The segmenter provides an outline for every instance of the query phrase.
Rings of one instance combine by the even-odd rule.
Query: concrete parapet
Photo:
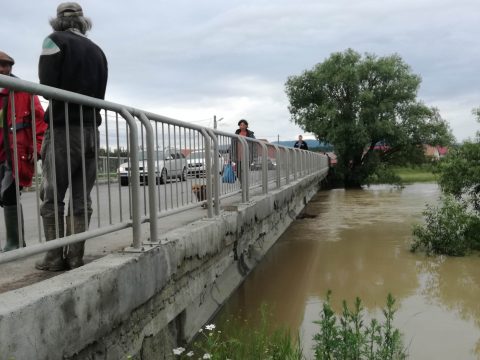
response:
[[[0,359],[125,359],[130,355],[135,359],[167,359],[172,357],[172,348],[181,342],[190,340],[202,325],[213,315],[282,234],[316,192],[323,175],[312,175],[264,195],[255,197],[249,202],[223,212],[213,219],[200,220],[164,234],[159,244],[144,252],[111,254],[75,270],[24,288],[0,294]]]

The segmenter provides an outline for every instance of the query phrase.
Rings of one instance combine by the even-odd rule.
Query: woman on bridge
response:
[[[243,147],[239,141],[234,140],[234,143],[232,147],[232,158],[236,163],[236,167],[237,177],[241,182],[241,171],[243,160],[242,162],[243,151]],[[248,129],[249,124],[246,119],[241,119],[238,123],[239,128],[235,132],[235,134],[255,139],[254,132]],[[250,159],[253,159],[253,147],[251,143],[249,143],[250,153]],[[249,165],[248,161],[246,165],[248,170]]]

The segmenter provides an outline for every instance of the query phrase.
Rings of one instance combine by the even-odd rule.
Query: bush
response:
[[[414,238],[411,247],[411,251],[424,250],[428,255],[435,254],[441,254],[453,256],[463,256],[475,249],[480,249],[480,241],[477,235],[480,230],[480,218],[474,213],[470,211],[467,204],[461,200],[457,200],[451,196],[445,196],[442,200],[441,207],[435,207],[428,205],[423,214],[425,218],[425,225],[415,225],[413,231]]]

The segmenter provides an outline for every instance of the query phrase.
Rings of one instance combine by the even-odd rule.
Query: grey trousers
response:
[[[58,215],[61,217],[65,216],[64,209],[65,205],[64,200],[69,186],[71,187],[73,204],[73,216],[85,216],[85,210],[89,216],[92,214],[91,200],[90,193],[96,180],[95,143],[95,131],[99,132],[96,127],[91,126],[83,128],[83,135],[79,126],[70,125],[69,131],[71,178],[71,185],[69,182],[67,148],[67,139],[65,127],[54,127],[53,133],[50,127],[46,132],[42,145],[41,155],[42,157],[42,187],[40,194],[42,202],[40,210],[40,214],[44,217],[55,217],[55,190],[57,194]],[[82,165],[82,156],[85,160],[85,172],[83,172]],[[83,153],[81,142],[82,136],[84,141]],[[86,186],[86,196],[84,196],[84,182]],[[70,204],[68,207],[68,215],[70,215]],[[54,173],[53,169],[55,169],[55,178]]]

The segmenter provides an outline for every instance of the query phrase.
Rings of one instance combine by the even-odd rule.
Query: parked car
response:
[[[262,168],[262,157],[259,157],[255,159],[254,160],[250,165],[250,169],[253,170],[261,170]],[[267,158],[267,169],[270,170],[275,170],[276,168],[276,163],[275,159]]]
[[[188,175],[194,176],[196,177],[205,176],[206,172],[206,162],[205,155],[206,153],[203,149],[198,151],[194,151],[190,153],[187,157],[188,171],[187,170]],[[219,167],[220,169],[219,172],[221,176],[223,173],[223,169],[225,161],[224,157],[219,153],[217,153],[219,160]],[[213,166],[213,156],[212,157],[212,168]],[[213,150],[211,154],[213,155]]]
[[[155,175],[156,183],[165,184],[168,179],[178,178],[182,181],[185,181],[187,176],[187,162],[185,157],[179,149],[167,148],[162,151],[160,150],[156,151],[155,166]],[[138,156],[139,162],[140,182],[147,186],[148,183],[148,173],[149,171],[147,161],[147,154],[145,150],[140,151]],[[129,162],[119,165],[118,172],[120,179],[121,186],[127,186],[130,182],[131,172],[129,168]]]

